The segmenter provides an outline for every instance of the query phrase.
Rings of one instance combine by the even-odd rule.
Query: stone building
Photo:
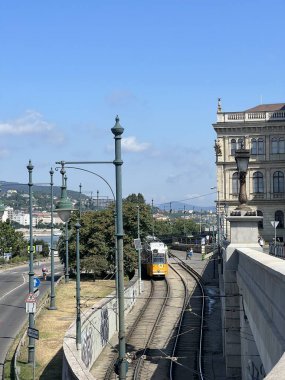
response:
[[[277,240],[285,241],[284,219],[285,205],[285,185],[284,181],[285,169],[285,103],[275,104],[262,104],[241,112],[223,112],[220,99],[218,100],[217,120],[213,127],[217,135],[215,142],[216,165],[217,169],[217,188],[221,219],[225,236],[229,227],[223,221],[225,216],[229,214],[238,204],[239,181],[235,159],[235,151],[243,144],[246,149],[250,149],[250,160],[246,180],[248,204],[252,209],[257,211],[257,215],[263,216],[263,222],[259,222],[259,234],[268,242],[274,238],[275,230],[270,221],[279,221],[276,231]]]

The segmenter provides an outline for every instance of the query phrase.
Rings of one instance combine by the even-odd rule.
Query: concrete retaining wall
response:
[[[116,331],[116,319],[117,303],[114,292],[109,297],[102,300],[96,306],[96,308],[89,309],[82,318],[82,342],[81,351],[76,349],[76,345],[75,338],[76,334],[75,330],[76,326],[75,321],[70,327],[65,336],[63,344],[64,355],[63,356],[63,365],[62,380],[87,379],[95,379],[89,371],[97,358],[110,339]],[[136,273],[135,277],[132,279],[125,290],[125,315],[131,310],[139,293],[139,281]]]
[[[265,372],[268,374],[280,359],[285,351],[285,300],[284,296],[285,292],[285,262],[268,255],[258,253],[249,249],[239,250],[239,261],[237,275],[237,280],[240,292],[243,298],[244,312],[248,320]]]

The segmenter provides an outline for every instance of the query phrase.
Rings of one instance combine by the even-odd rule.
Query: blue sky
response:
[[[0,3],[0,180],[28,182],[27,164],[30,158],[34,165],[33,182],[38,183],[49,182],[49,169],[59,160],[86,161],[114,160],[114,141],[111,131],[118,113],[123,128],[123,195],[141,192],[149,203],[153,199],[155,204],[185,199],[196,206],[214,204],[215,194],[204,196],[216,182],[214,146],[215,134],[211,124],[216,121],[217,98],[221,96],[223,111],[241,111],[262,103],[284,102],[284,66],[283,29],[285,0],[186,0],[101,0],[67,1],[5,0]],[[76,191],[81,183],[83,192],[111,196],[104,182],[91,175],[71,169],[68,173],[68,187]],[[105,177],[114,188],[114,170],[112,165],[83,166]],[[60,184],[60,173],[55,173],[55,184]]]

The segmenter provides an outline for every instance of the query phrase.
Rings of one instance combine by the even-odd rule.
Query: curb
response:
[[[20,380],[19,376],[20,372],[18,371],[17,362],[21,347],[23,346],[27,335],[27,328],[26,328],[28,325],[27,321],[25,321],[22,326],[20,330],[20,331],[24,329],[25,327],[25,331],[17,346],[12,360],[13,362],[13,369],[14,375],[16,380]],[[42,300],[41,298],[41,303],[36,313],[34,318],[36,319],[44,307],[48,302],[50,298],[50,294],[48,291],[47,294],[43,296]],[[58,286],[60,282],[64,279],[64,275],[63,275],[56,281],[55,286]],[[4,375],[4,370],[3,372],[3,377]]]

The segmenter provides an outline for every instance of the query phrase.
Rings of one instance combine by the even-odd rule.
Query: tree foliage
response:
[[[0,222],[0,246],[1,254],[5,253],[6,252],[12,252],[13,257],[14,256],[27,256],[28,254],[28,244],[24,237],[24,235],[20,232],[15,230],[12,225],[8,222]]]
[[[83,264],[82,268],[90,273],[95,273],[96,277],[104,272],[115,270],[115,219],[114,206],[111,206],[104,210],[88,211],[81,214],[80,225],[80,257]],[[132,194],[123,201],[123,225],[124,235],[123,239],[124,245],[124,270],[126,275],[131,275],[137,266],[137,254],[134,248],[133,240],[138,237],[138,207],[139,205],[140,233],[142,240],[147,234],[151,233],[152,227],[152,218],[150,205],[146,205],[143,194]],[[76,260],[76,234],[74,226],[79,216],[74,213],[69,224],[69,260],[70,266],[75,268]],[[65,262],[65,232],[59,240],[59,252],[62,262]]]
[[[179,218],[174,219],[175,218],[166,221],[164,220],[156,220],[155,223],[155,235],[160,236],[169,235],[178,236],[191,235],[195,234],[199,231],[199,227],[197,223],[190,219],[184,219],[186,220]]]

